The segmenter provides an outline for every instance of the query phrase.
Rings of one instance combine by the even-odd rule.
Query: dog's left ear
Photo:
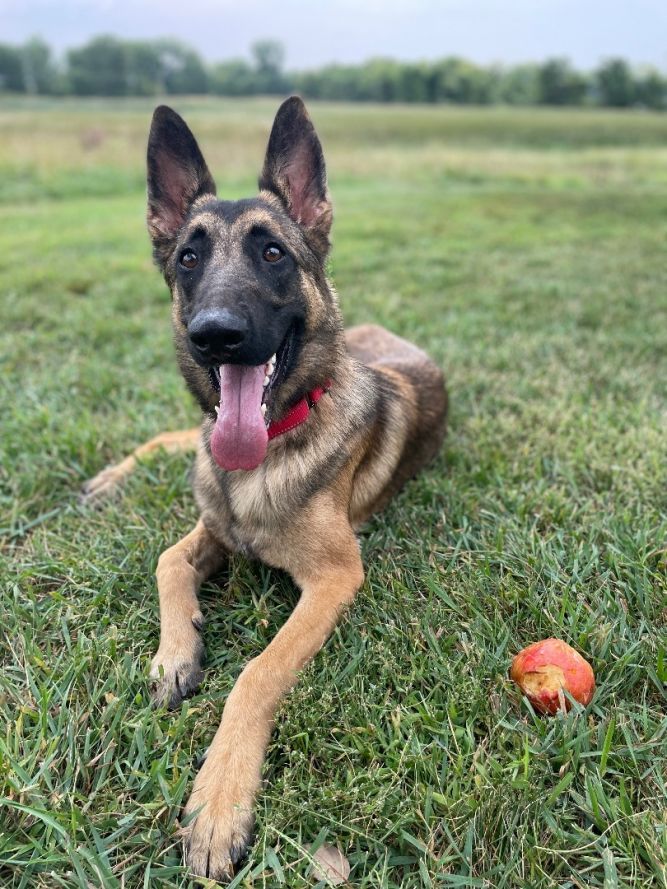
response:
[[[147,155],[148,229],[154,245],[156,258],[161,262],[168,252],[169,245],[184,222],[192,204],[200,196],[206,194],[216,195],[216,187],[195,138],[185,122],[177,113],[167,106],[159,106],[154,113],[148,143]]]
[[[263,168],[259,181],[259,187],[275,193],[283,202],[291,218],[303,228],[308,239],[319,252],[326,254],[329,247],[329,235],[332,219],[332,208],[327,186],[325,165],[321,144],[302,100],[293,95],[281,105],[276,115],[269,141]]]

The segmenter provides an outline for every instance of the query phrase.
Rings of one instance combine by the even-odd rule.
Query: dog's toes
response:
[[[201,665],[201,645],[199,650],[194,658],[181,659],[161,656],[159,652],[153,660],[150,673],[151,685],[151,696],[155,706],[165,705],[171,709],[176,708],[182,700],[197,689],[203,678],[203,671]]]
[[[207,806],[184,831],[184,841],[185,861],[193,875],[210,878],[223,882],[228,882],[233,878],[236,867],[245,859],[253,839],[254,819],[251,810],[237,805],[231,807],[225,812],[216,813],[216,808],[209,809],[207,814]],[[193,805],[192,799],[186,809],[186,816]]]
[[[185,858],[186,864],[193,875],[212,879],[222,882],[230,882],[234,875],[234,865],[228,852],[212,847],[204,842],[192,845],[187,849]]]
[[[155,706],[165,705],[170,709],[176,709],[183,700],[197,689],[203,678],[203,672],[200,668],[196,668],[192,665],[187,665],[184,669],[158,679],[154,679],[151,688],[151,697]]]
[[[85,505],[96,503],[110,497],[118,491],[124,476],[118,470],[114,465],[106,468],[92,478],[86,481],[82,487],[80,497],[80,502]]]

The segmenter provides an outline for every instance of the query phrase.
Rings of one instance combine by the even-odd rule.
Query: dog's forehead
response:
[[[195,230],[203,230],[214,239],[226,242],[237,241],[246,233],[253,229],[263,229],[268,233],[285,240],[293,240],[293,224],[285,212],[272,202],[262,197],[237,200],[219,200],[210,196],[204,196],[196,202],[191,211],[185,235],[190,236]]]

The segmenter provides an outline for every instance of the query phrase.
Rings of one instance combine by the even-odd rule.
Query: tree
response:
[[[317,70],[296,74],[293,79],[293,86],[306,97],[337,101],[341,100],[358,101],[363,99],[363,89],[360,79],[358,67],[336,64],[332,64]]]
[[[497,92],[499,77],[494,68],[486,69],[472,63],[464,62],[461,69],[460,80],[462,91],[462,101],[466,103],[479,104],[490,104],[497,100]]]
[[[398,73],[392,78],[396,81],[397,89],[397,95],[401,102],[426,102],[429,98],[429,86],[427,74],[425,67],[419,64],[407,64],[405,63],[398,66]]]
[[[322,91],[322,78],[321,71],[303,71],[294,73],[292,81],[295,91],[306,98],[320,99],[323,98]]]
[[[539,69],[537,65],[529,64],[514,66],[501,72],[499,77],[498,92],[498,98],[502,101],[512,105],[533,105],[538,103],[540,98],[540,84]]]
[[[435,64],[431,80],[431,88],[433,101],[444,102],[462,102],[461,71],[463,60],[456,57],[449,57],[443,59]]]
[[[12,46],[4,44],[0,44],[0,91],[21,92],[25,90],[23,68],[20,50]]]
[[[667,106],[667,79],[661,76],[660,73],[653,69],[648,69],[636,77],[635,86],[635,100],[641,105],[648,108],[659,110],[664,110]]]
[[[208,74],[200,57],[194,50],[175,40],[161,40],[157,44],[161,66],[164,90],[172,94],[196,94],[207,93],[209,88]]]
[[[126,91],[128,95],[155,95],[165,91],[164,76],[159,49],[153,42],[145,41],[134,41],[125,43],[125,75]]]
[[[70,50],[68,54],[68,77],[71,91],[78,95],[121,96],[127,93],[126,62],[125,46],[120,40],[112,36],[100,36],[78,49]]]
[[[0,44],[0,91],[40,94],[67,93],[106,96],[213,93],[224,95],[284,94],[293,89],[310,98],[347,101],[455,103],[480,104],[503,102],[514,105],[579,105],[586,102],[615,107],[637,106],[667,111],[667,77],[653,68],[634,70],[621,58],[609,59],[590,76],[574,70],[566,58],[552,58],[541,64],[483,67],[458,57],[448,57],[432,62],[403,62],[378,57],[358,65],[333,64],[314,70],[289,73],[284,71],[285,53],[280,42],[261,39],[251,47],[251,60],[233,59],[208,67],[194,50],[176,40],[128,41],[104,34],[67,53],[67,68],[57,67],[48,44],[34,37],[21,47]]]
[[[581,104],[586,94],[588,85],[586,79],[580,74],[574,71],[566,59],[551,59],[539,67],[539,101],[544,104],[559,105],[577,105]]]
[[[634,80],[631,70],[624,60],[616,58],[608,61],[599,68],[596,74],[596,82],[599,94],[600,102],[603,106],[622,107],[628,107],[634,103],[636,96]]]
[[[26,92],[32,94],[47,94],[59,91],[58,74],[53,63],[50,48],[46,43],[38,38],[31,38],[20,50],[24,87]]]
[[[281,94],[289,90],[288,82],[283,72],[284,58],[284,48],[278,41],[262,40],[253,44],[251,48],[251,54],[254,65],[257,92],[268,94]]]
[[[251,95],[258,92],[258,87],[255,69],[251,67],[249,63],[241,59],[224,62],[214,66],[209,75],[210,90],[219,95],[238,96]]]
[[[401,66],[390,59],[378,58],[370,61],[359,67],[356,90],[358,97],[367,100],[381,102],[390,102],[402,100],[402,86],[399,82]]]
[[[427,79],[427,101],[462,103],[487,104],[494,100],[497,89],[497,75],[494,70],[482,68],[459,57],[447,57],[431,66]]]

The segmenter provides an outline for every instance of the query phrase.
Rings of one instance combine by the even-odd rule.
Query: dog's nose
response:
[[[187,328],[190,339],[204,358],[223,358],[238,349],[243,343],[248,333],[248,322],[244,317],[226,308],[200,310],[190,322]]]

